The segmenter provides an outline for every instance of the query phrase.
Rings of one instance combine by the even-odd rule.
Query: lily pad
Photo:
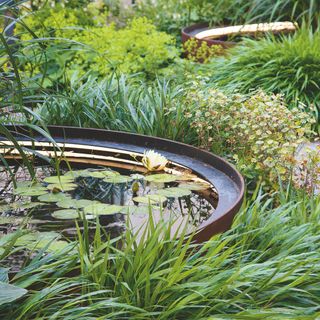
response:
[[[75,179],[70,175],[62,175],[60,176],[51,176],[44,179],[44,182],[51,184],[59,184],[70,183]]]
[[[71,191],[77,188],[78,186],[77,184],[71,183],[61,183],[59,184],[49,184],[47,187],[47,189],[58,192],[63,191]]]
[[[155,210],[160,210],[160,208],[156,206],[147,206],[141,205],[137,206],[133,205],[130,205],[122,207],[121,213],[126,214],[140,214],[144,215],[149,214],[151,208],[151,212],[153,212]]]
[[[168,200],[167,199],[165,196],[158,194],[155,194],[151,195],[141,196],[135,197],[134,196],[133,201],[138,203],[151,204],[156,204],[163,203]]]
[[[111,176],[104,179],[103,180],[104,182],[116,184],[121,183],[127,183],[133,180],[132,179],[132,178],[128,176],[118,175],[114,176]]]
[[[100,203],[95,203],[93,204],[88,206],[84,208],[84,212],[85,214],[102,215],[112,215],[121,211],[123,207],[121,206],[115,205],[111,205]]]
[[[144,175],[140,174],[131,174],[130,177],[135,180],[142,180],[146,177]]]
[[[188,196],[191,194],[191,190],[189,189],[178,187],[174,187],[170,188],[167,188],[156,191],[159,192],[157,193],[166,197],[172,198],[176,198],[181,197]]]
[[[65,194],[60,192],[61,193],[48,193],[38,197],[38,200],[44,202],[57,202],[65,200],[71,199],[69,195]]]
[[[29,187],[19,187],[15,189],[14,189],[13,193],[22,196],[39,196],[47,193],[47,192],[46,188],[42,187],[43,186],[39,186],[33,187],[35,186],[31,186]]]
[[[97,201],[82,199],[79,200],[70,198],[71,199],[65,199],[61,201],[57,202],[57,206],[63,208],[69,208],[80,209],[88,206],[91,205]]]
[[[32,232],[19,237],[15,243],[15,246],[22,246],[26,248],[31,250],[38,249],[42,249],[46,248],[46,251],[55,251],[63,249],[63,248],[69,244],[66,241],[58,240],[60,236],[58,233],[54,232],[42,232],[36,231],[38,232]]]
[[[18,201],[20,202],[16,202],[0,206],[0,212],[14,211],[24,209],[30,209],[44,204],[40,202],[22,202]]]
[[[146,176],[145,179],[146,180],[150,182],[159,183],[167,183],[176,181],[178,176],[164,173],[165,174],[155,174]]]
[[[183,183],[179,184],[179,188],[187,189],[195,191],[199,191],[208,189],[210,185],[202,183],[191,182],[189,183]]]
[[[118,176],[120,175],[120,173],[115,171],[107,170],[103,170],[105,171],[97,171],[89,172],[89,174],[91,177],[98,178],[106,178]]]
[[[77,219],[79,218],[79,214],[77,210],[73,209],[65,209],[61,210],[58,210],[53,212],[52,215],[54,218],[59,219],[67,219],[65,220],[73,219]]]

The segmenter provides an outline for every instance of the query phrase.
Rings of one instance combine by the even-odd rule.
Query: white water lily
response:
[[[149,150],[144,152],[144,155],[142,159],[142,164],[150,171],[159,171],[163,170],[168,162],[168,160],[163,156],[159,153],[154,151],[155,150]]]

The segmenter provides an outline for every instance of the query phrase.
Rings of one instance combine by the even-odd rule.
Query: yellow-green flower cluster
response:
[[[52,7],[46,7],[41,10],[30,15],[24,21],[29,28],[35,31],[41,42],[44,46],[31,45],[32,35],[24,30],[21,26],[17,29],[17,33],[25,43],[23,50],[24,60],[20,61],[22,71],[31,70],[25,61],[34,65],[33,71],[46,72],[50,79],[58,80],[63,78],[66,73],[70,75],[76,72],[78,76],[87,75],[93,75],[99,77],[104,77],[115,70],[128,74],[139,72],[143,72],[149,75],[154,74],[161,68],[165,67],[179,55],[176,47],[174,38],[166,33],[157,31],[154,25],[145,18],[133,19],[125,28],[119,29],[112,23],[107,26],[107,13],[91,4],[83,10],[66,8],[61,6]],[[45,54],[42,52],[45,46]]]
[[[187,58],[192,61],[198,62],[199,61],[205,63],[209,62],[211,58],[222,53],[223,50],[221,46],[217,45],[210,46],[204,41],[200,41],[194,38],[187,40],[183,45],[183,49],[186,54]]]

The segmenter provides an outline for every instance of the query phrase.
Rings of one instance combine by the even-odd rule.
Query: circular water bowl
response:
[[[219,46],[222,50],[218,51],[222,54],[224,50],[235,46],[243,36],[249,36],[256,37],[266,33],[281,34],[294,32],[298,26],[291,22],[275,22],[273,23],[269,23],[251,24],[234,26],[218,27],[213,27],[208,24],[210,23],[202,23],[196,24],[186,27],[181,31],[182,43],[185,44],[189,40],[194,39],[197,43],[198,49],[205,42],[209,47],[214,46]],[[192,57],[195,52],[186,52],[185,50],[184,55],[186,58],[190,53]]]
[[[145,168],[137,159],[141,158],[146,150],[151,149],[166,157],[169,161],[168,170],[184,170],[190,172],[210,185],[218,197],[212,198],[210,191],[206,196],[208,201],[214,203],[215,211],[198,225],[194,237],[194,241],[199,242],[207,241],[215,234],[228,230],[231,226],[235,214],[239,211],[244,195],[244,180],[237,170],[222,158],[189,145],[159,138],[122,132],[94,129],[87,129],[71,127],[49,126],[49,131],[56,144],[54,144],[47,138],[35,131],[31,132],[32,140],[30,138],[30,128],[21,127],[8,127],[20,144],[27,148],[35,148],[38,153],[51,157],[62,156],[74,168],[86,168],[101,167],[121,168],[121,170],[129,170],[134,167],[136,172],[146,172]],[[9,163],[20,162],[19,154],[4,137],[0,137],[1,145],[6,143],[10,146],[6,148],[5,158]]]

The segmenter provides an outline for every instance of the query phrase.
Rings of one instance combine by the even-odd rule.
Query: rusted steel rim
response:
[[[198,175],[206,180],[216,188],[219,197],[216,209],[212,216],[211,216],[199,226],[193,239],[198,242],[208,241],[215,234],[228,230],[231,226],[234,217],[241,207],[244,195],[244,182],[243,178],[240,174],[233,166],[223,159],[213,154],[189,145],[165,139],[154,137],[124,132],[98,129],[89,129],[73,127],[53,126],[49,126],[48,129],[51,136],[57,143],[78,145],[81,150],[93,156],[96,154],[100,156],[104,154],[104,148],[110,148],[129,152],[142,154],[147,149],[153,149],[164,155],[167,159],[180,165],[189,168]],[[30,132],[30,128],[23,126],[9,126],[7,127],[16,138],[21,141],[30,141],[30,133],[34,141],[49,143],[49,139],[41,135],[36,131]],[[8,140],[4,137],[0,137],[3,140]]]
[[[205,42],[210,46],[215,45],[219,45],[223,47],[224,48],[229,48],[237,44],[235,43],[237,42],[229,41],[225,41],[217,39],[196,39],[195,37],[195,33],[197,33],[201,31],[207,30],[209,26],[209,23],[199,23],[183,28],[181,32],[182,40],[183,43],[190,39],[195,39],[200,42],[204,41]]]

